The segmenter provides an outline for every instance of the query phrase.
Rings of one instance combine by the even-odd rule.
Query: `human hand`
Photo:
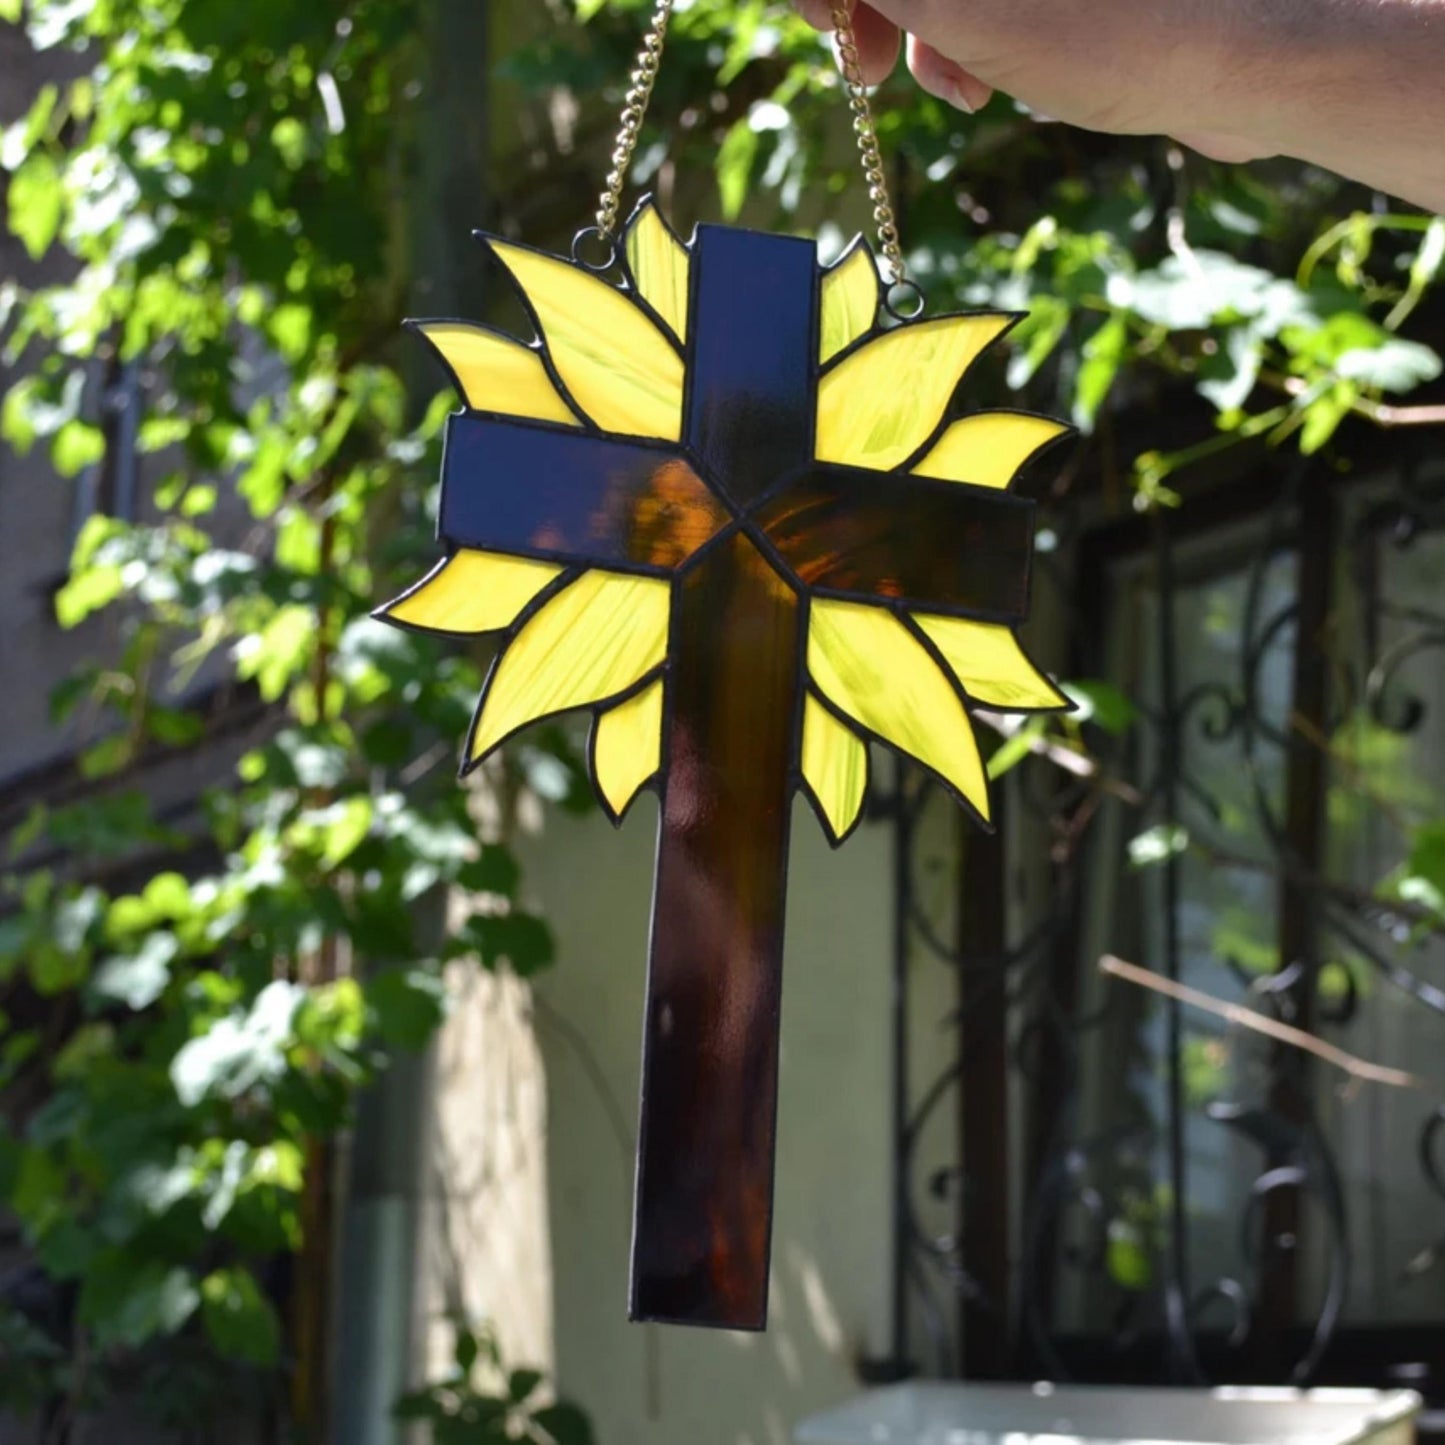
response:
[[[1117,0],[848,0],[865,80],[876,85],[893,70],[906,31],[909,68],[923,89],[968,112],[979,109],[999,87],[1041,114],[1089,129],[1126,134],[1169,134],[1219,159],[1244,160],[1285,148],[1273,115],[1292,103],[1282,54],[1291,46],[1317,53],[1326,39],[1322,7],[1307,0],[1275,0],[1271,5],[1242,0],[1175,0],[1149,5]],[[794,0],[802,16],[821,30],[833,29],[831,0]]]

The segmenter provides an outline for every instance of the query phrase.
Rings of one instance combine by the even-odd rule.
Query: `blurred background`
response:
[[[771,1330],[742,1337],[625,1324],[626,1272],[655,804],[649,796],[615,834],[590,799],[579,726],[540,726],[462,788],[454,769],[489,654],[384,628],[367,614],[431,567],[440,427],[457,400],[402,318],[467,315],[531,334],[506,281],[470,236],[476,227],[561,251],[592,216],[647,7],[635,0],[0,0],[0,163],[6,175],[0,493],[0,1441],[23,1443],[552,1440],[558,1445],[784,1445],[798,1419],[871,1383],[910,1377],[1412,1385],[1445,1404],[1445,546],[1444,223],[1290,161],[1224,168],[1159,139],[1114,140],[1037,122],[1003,97],[967,118],[894,79],[877,102],[906,247],[933,309],[1005,305],[1030,317],[971,377],[957,411],[1016,405],[1070,418],[1082,435],[1022,479],[1041,506],[1031,648],[1079,705],[1070,717],[982,719],[1001,827],[981,837],[921,774],[876,755],[866,824],[837,854],[800,803],[792,856]],[[682,0],[631,186],[655,194],[684,237],[700,219],[814,234],[828,260],[871,221],[844,99],[824,43],[774,0]],[[1098,970],[1106,953],[1411,1076],[1386,1085]]]

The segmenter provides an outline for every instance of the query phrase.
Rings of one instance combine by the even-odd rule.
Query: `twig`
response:
[[[1264,1034],[1287,1045],[1310,1053],[1359,1080],[1400,1088],[1426,1089],[1426,1081],[1407,1072],[1367,1062],[1300,1029],[1280,1022],[1260,1012],[1220,1000],[1210,995],[1108,954],[1098,961],[1101,972],[1159,993],[1174,1000],[1225,1019],[1232,1024]]]

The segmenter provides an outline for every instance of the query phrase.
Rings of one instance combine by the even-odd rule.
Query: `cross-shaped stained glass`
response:
[[[657,787],[661,814],[647,1006],[631,1306],[633,1317],[742,1328],[765,1324],[771,1226],[784,908],[792,797],[801,788],[838,844],[862,816],[872,742],[899,749],[936,775],[981,823],[989,822],[989,788],[967,709],[1058,710],[1066,700],[1027,659],[1013,630],[1028,611],[1034,507],[1008,490],[1019,469],[1068,428],[1018,411],[955,415],[951,402],[964,373],[1018,318],[987,311],[885,326],[877,263],[861,239],[834,267],[820,268],[813,242],[706,225],[684,246],[647,202],[626,230],[623,283],[510,242],[487,240],[516,283],[538,332],[532,345],[463,321],[416,323],[444,361],[467,408],[448,421],[439,528],[447,560],[379,615],[401,625],[448,634],[505,633],[465,747],[465,772],[532,721],[579,708],[594,710],[590,765],[603,806],[618,821],[643,787]]]

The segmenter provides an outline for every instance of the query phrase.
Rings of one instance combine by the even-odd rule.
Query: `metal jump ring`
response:
[[[885,308],[889,315],[901,322],[915,321],[926,308],[926,297],[920,285],[909,277],[894,282],[888,287],[885,297]]]
[[[619,261],[618,248],[615,238],[607,234],[597,225],[580,229],[573,238],[571,253],[574,262],[588,270],[598,273],[605,273],[616,267]],[[603,248],[600,256],[594,254],[591,258],[583,252],[589,243],[597,243]]]

